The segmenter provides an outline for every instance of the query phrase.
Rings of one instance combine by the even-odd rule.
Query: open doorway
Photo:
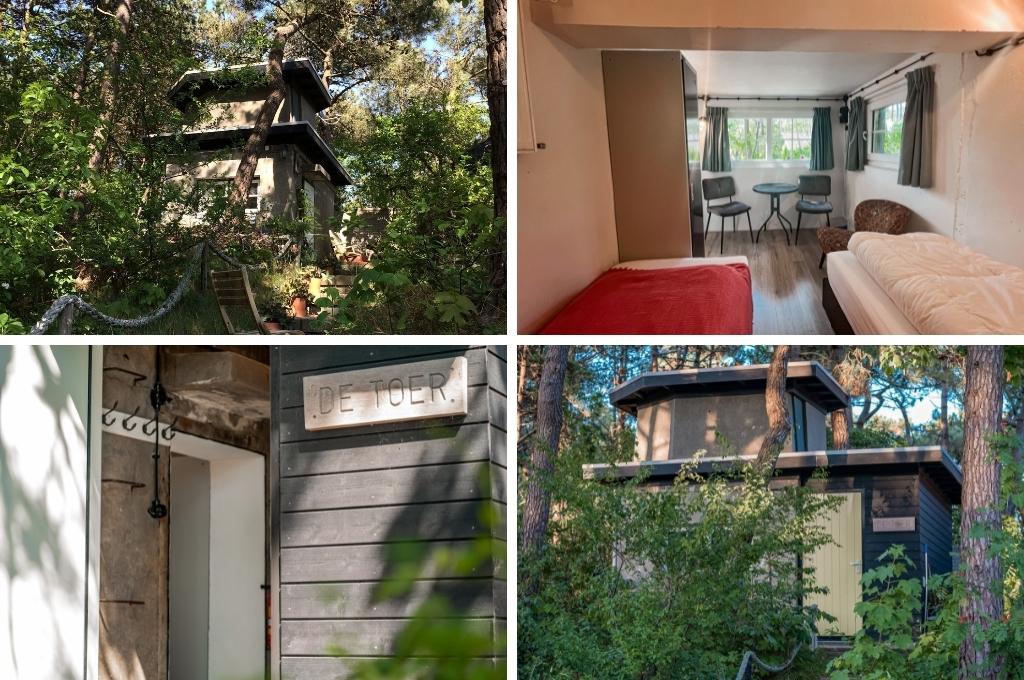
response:
[[[265,634],[263,624],[264,608],[264,461],[261,455],[245,451],[212,453],[192,448],[171,456],[170,499],[176,510],[170,517],[169,580],[169,624],[168,677],[172,680],[195,680],[199,678],[262,678],[264,667]]]

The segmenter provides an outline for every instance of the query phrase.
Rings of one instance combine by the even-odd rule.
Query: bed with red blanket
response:
[[[578,295],[541,330],[540,334],[631,334],[692,335],[752,335],[753,306],[750,269],[745,257],[733,258],[694,258],[629,262],[618,265],[600,276]]]

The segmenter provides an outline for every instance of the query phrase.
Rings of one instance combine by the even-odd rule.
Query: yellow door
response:
[[[837,618],[834,623],[819,622],[819,635],[854,635],[860,628],[860,617],[854,613],[854,605],[861,599],[862,545],[862,495],[858,493],[831,494],[841,497],[843,502],[834,512],[820,519],[819,523],[832,537],[835,543],[821,547],[805,559],[807,565],[815,568],[817,585],[828,589],[827,594],[815,594],[807,597],[807,605],[817,605],[819,609]]]

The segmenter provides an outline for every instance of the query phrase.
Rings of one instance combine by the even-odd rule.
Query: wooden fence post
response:
[[[66,335],[69,334],[73,334],[73,328],[75,307],[73,303],[70,303],[65,306],[60,315],[58,323],[58,334]]]

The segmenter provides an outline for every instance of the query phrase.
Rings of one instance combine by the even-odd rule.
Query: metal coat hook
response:
[[[137,405],[131,415],[126,416],[122,421],[122,426],[124,430],[129,432],[133,430],[138,426],[137,423],[130,423],[131,419],[137,416],[140,407]]]
[[[111,427],[115,422],[117,418],[111,418],[108,423],[107,417],[112,415],[115,410],[116,410],[119,402],[115,400],[114,404],[109,410],[104,412],[101,417],[101,420],[104,426]]]
[[[158,416],[156,413],[153,417],[142,426],[142,432],[147,436],[152,436],[157,430],[158,425],[156,423]]]
[[[172,421],[162,432],[162,436],[165,440],[169,441],[173,439],[177,434],[177,430],[175,430],[175,425],[178,419],[178,416],[175,416]]]

